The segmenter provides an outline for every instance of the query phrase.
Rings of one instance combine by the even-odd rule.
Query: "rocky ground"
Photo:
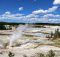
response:
[[[56,55],[54,56],[59,57],[60,55],[60,48],[53,46],[50,45],[50,44],[54,43],[47,40],[49,39],[44,38],[40,38],[36,39],[37,38],[33,39],[28,39],[30,40],[26,39],[25,43],[22,44],[22,45],[14,47],[12,47],[5,49],[1,49],[0,47],[0,57],[10,57],[8,56],[9,52],[12,52],[14,55],[14,57],[24,57],[26,55],[28,57],[37,57],[37,53],[40,53],[47,54],[49,50],[51,50],[55,51]],[[24,42],[24,40],[22,38],[20,41]],[[49,44],[49,45],[48,45],[48,44]]]
[[[9,37],[11,36],[12,32],[13,31],[8,31],[10,30],[6,31],[0,31],[0,57],[9,57],[9,52],[11,52],[15,55],[12,57],[25,57],[23,56],[32,57],[37,57],[38,56],[37,53],[40,53],[47,54],[49,50],[53,50],[55,53],[55,57],[60,57],[60,48],[55,46],[52,46],[52,44],[55,43],[49,40],[47,39],[49,38],[44,38],[33,36],[30,35],[29,37],[25,37],[25,35],[23,38],[16,40],[15,44],[17,44],[13,47],[9,47],[8,49],[8,45],[6,49],[4,49],[4,44],[9,43]],[[36,32],[33,28],[34,32],[33,30],[32,33],[39,32],[37,31],[38,29],[36,30]],[[41,31],[43,31],[42,28]],[[44,30],[45,32],[47,31],[45,30]],[[31,33],[30,31],[29,35]],[[39,30],[39,31],[40,31],[41,30]],[[50,30],[49,31],[50,33]],[[31,36],[31,37],[30,38],[30,36]]]

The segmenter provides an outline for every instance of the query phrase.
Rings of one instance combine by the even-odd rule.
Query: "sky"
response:
[[[60,23],[60,0],[0,0],[0,22],[11,22],[24,23]]]

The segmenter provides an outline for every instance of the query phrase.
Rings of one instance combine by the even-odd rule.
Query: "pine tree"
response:
[[[47,53],[46,57],[54,57],[55,55],[55,54],[51,49],[48,54]]]

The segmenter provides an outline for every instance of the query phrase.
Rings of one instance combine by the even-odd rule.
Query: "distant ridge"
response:
[[[8,25],[6,24],[10,25],[14,25],[23,24],[29,24],[40,25],[59,25],[60,27],[60,23],[22,23],[10,22],[0,22],[0,25]]]

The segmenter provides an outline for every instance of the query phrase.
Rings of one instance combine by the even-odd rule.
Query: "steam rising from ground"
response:
[[[28,27],[28,24],[25,25],[19,25],[15,31],[13,33],[11,37],[10,35],[9,41],[10,39],[9,47],[11,47],[14,41],[15,41],[19,38],[22,38],[22,36],[24,32],[24,30],[25,32]]]

